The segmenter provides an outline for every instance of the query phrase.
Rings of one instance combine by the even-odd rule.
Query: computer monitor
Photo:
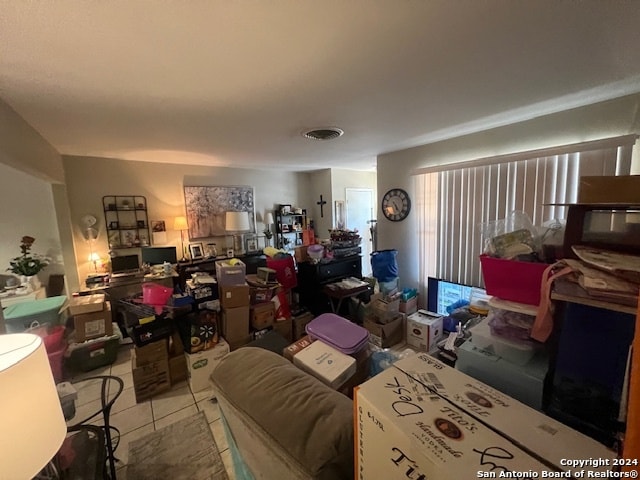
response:
[[[166,262],[173,264],[177,264],[177,250],[175,246],[168,246],[166,247],[141,247],[141,253],[142,263],[152,265],[162,264]]]
[[[472,290],[477,290],[484,291],[475,287],[430,277],[428,277],[427,290],[427,309],[432,312],[435,312],[442,315],[448,315],[447,308],[460,300],[464,300],[469,302]]]
[[[140,269],[139,259],[137,254],[133,255],[129,255],[117,256],[111,258],[111,269],[113,274],[121,273],[125,273],[134,272]]]

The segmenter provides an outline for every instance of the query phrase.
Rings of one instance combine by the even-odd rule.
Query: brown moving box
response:
[[[162,392],[169,390],[171,386],[169,367],[169,363],[167,358],[144,365],[138,365],[136,358],[136,350],[131,350],[132,374],[136,402],[138,403]]]
[[[172,385],[184,380],[188,380],[188,375],[187,360],[185,355],[182,353],[176,356],[170,357],[168,361],[169,363],[170,380]]]
[[[305,327],[315,317],[309,312],[296,316],[292,317],[293,327],[293,341],[297,340],[305,336],[306,332]]]
[[[241,285],[219,285],[219,289],[220,305],[224,308],[232,308],[248,306],[250,305],[250,293],[248,284]]]
[[[71,316],[89,313],[102,311],[105,307],[105,294],[93,294],[91,295],[82,295],[69,298],[67,305],[63,307],[63,310],[67,308]]]
[[[135,346],[134,349],[136,357],[137,366],[142,366],[169,358],[168,357],[168,352],[167,339],[162,339],[143,346]]]
[[[75,340],[78,344],[87,340],[105,336],[113,335],[111,307],[109,302],[105,302],[104,305],[105,308],[100,311],[82,314],[74,316]]]
[[[249,336],[249,322],[250,306],[242,306],[244,307],[228,308],[224,308],[222,316],[222,333],[224,337],[230,345]]]
[[[293,357],[302,350],[310,345],[314,340],[307,335],[304,336],[292,344],[286,347],[283,351],[283,356],[290,361],[293,362]]]
[[[607,203],[638,204],[640,201],[640,175],[629,175],[625,176],[580,176],[577,199],[578,203],[606,204]]]
[[[250,316],[251,326],[258,330],[266,328],[273,324],[275,315],[275,308],[274,303],[270,301],[250,306]]]
[[[377,346],[383,348],[388,348],[402,341],[403,341],[405,328],[404,327],[404,314],[399,314],[396,318],[389,322],[384,324],[377,323],[375,320],[368,316],[364,317],[363,327],[367,329],[370,333],[370,341]]]
[[[285,338],[289,342],[293,342],[292,319],[278,321],[274,321],[272,327],[273,325],[273,330],[277,332]]]

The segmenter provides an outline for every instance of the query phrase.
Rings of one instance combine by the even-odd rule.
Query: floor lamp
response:
[[[225,217],[225,231],[233,235],[233,246],[234,254],[244,254],[243,241],[243,233],[250,231],[249,212],[226,212]]]
[[[0,382],[3,392],[0,401],[0,468],[3,478],[33,478],[50,463],[60,448],[66,436],[67,429],[51,368],[43,341],[38,335],[20,333],[0,335]]]
[[[188,226],[186,217],[182,216],[177,216],[174,221],[174,230],[179,230],[181,234],[181,247],[182,257],[181,261],[186,261],[187,259],[185,252],[184,243],[184,231],[188,230]]]

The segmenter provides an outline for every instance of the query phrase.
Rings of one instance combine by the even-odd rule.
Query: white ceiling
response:
[[[640,1],[634,0],[197,0],[188,1],[92,0],[0,0],[0,96],[62,154],[96,156],[148,161],[299,170],[333,167],[371,169],[376,155],[640,91]],[[330,142],[302,139],[302,129],[337,125],[346,135]]]

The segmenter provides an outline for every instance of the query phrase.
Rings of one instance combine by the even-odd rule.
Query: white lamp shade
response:
[[[59,449],[66,435],[67,429],[63,413],[45,348],[41,338],[34,334],[0,334],[0,383],[2,390],[0,397],[0,469],[3,478],[33,478],[52,459]]]
[[[188,225],[186,217],[182,216],[179,216],[175,218],[174,223],[174,230],[186,230],[188,229]]]
[[[225,230],[229,232],[245,232],[250,230],[249,216],[248,212],[226,212],[225,219]]]
[[[264,221],[265,225],[270,225],[274,223],[274,218],[272,213],[271,212],[267,212],[265,216],[265,220]]]

